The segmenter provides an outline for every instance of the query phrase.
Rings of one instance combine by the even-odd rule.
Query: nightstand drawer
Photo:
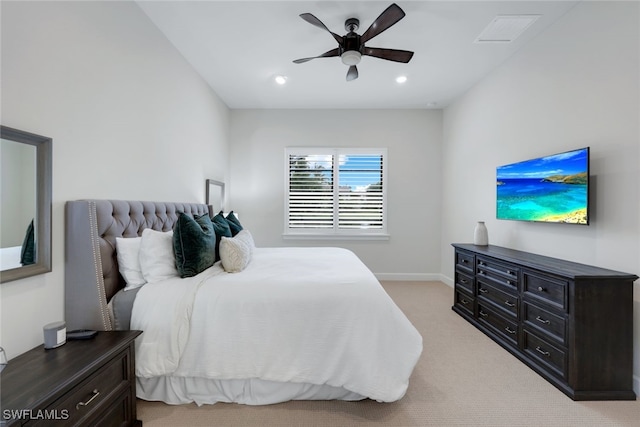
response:
[[[130,352],[125,351],[109,362],[88,378],[46,409],[50,413],[58,415],[59,420],[38,420],[28,426],[86,425],[88,420],[104,409],[117,397],[127,391],[131,380],[127,377]]]
[[[565,318],[527,302],[524,302],[523,306],[524,310],[523,318],[526,324],[531,327],[539,330],[548,336],[559,341],[561,344],[565,344],[566,334],[566,322]]]
[[[98,414],[96,419],[90,423],[92,427],[120,427],[124,425],[129,425],[129,414],[132,412],[130,407],[132,400],[135,404],[135,397],[132,399],[130,393],[125,393],[117,398],[113,403],[106,405],[105,411]]]
[[[532,333],[525,328],[523,336],[524,336],[524,349],[527,354],[551,370],[555,374],[565,379],[566,367],[566,355],[564,350],[553,345]]]
[[[525,270],[523,273],[523,288],[525,296],[533,297],[563,311],[567,312],[567,297],[568,281],[557,278],[543,275],[530,271]]]

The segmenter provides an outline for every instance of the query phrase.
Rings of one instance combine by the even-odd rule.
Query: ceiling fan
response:
[[[364,55],[397,62],[408,63],[411,59],[414,53],[410,51],[383,48],[367,47],[365,43],[400,21],[406,14],[395,2],[382,12],[361,36],[356,33],[359,27],[359,20],[355,18],[350,18],[345,21],[345,28],[348,32],[344,37],[332,32],[316,17],[310,13],[304,13],[300,15],[303,20],[330,33],[338,43],[338,47],[318,56],[298,59],[293,61],[296,65],[314,59],[340,56],[344,64],[350,66],[346,76],[347,81],[358,79],[358,70],[356,66]]]

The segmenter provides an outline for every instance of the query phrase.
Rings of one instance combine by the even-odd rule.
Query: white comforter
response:
[[[398,400],[405,394],[411,373],[422,351],[422,337],[387,294],[367,267],[350,251],[337,248],[256,248],[252,260],[243,272],[227,274],[218,263],[197,276],[186,279],[173,279],[145,285],[137,295],[132,314],[131,328],[145,331],[136,342],[136,376],[148,378],[157,376],[198,377],[223,380],[256,378],[270,381],[305,383],[341,387],[372,399],[387,402]]]

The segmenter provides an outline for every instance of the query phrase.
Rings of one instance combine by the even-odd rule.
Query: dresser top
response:
[[[526,267],[537,269],[542,269],[548,272],[574,279],[591,277],[606,278],[626,279],[634,281],[639,277],[636,275],[612,270],[545,256],[493,245],[481,246],[472,244],[456,243],[452,243],[453,247],[502,260],[519,264]]]

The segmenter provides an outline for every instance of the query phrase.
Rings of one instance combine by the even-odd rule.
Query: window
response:
[[[305,148],[288,148],[286,152],[287,171],[286,186],[286,202],[285,235],[290,236],[302,235],[327,236],[386,236],[386,149]]]

